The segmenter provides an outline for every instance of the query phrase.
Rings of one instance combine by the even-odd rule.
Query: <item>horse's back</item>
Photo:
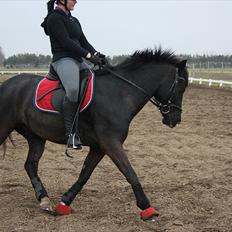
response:
[[[18,95],[20,95],[22,98],[25,92],[27,93],[29,92],[36,87],[37,84],[43,77],[37,75],[27,74],[20,74],[15,76],[3,82],[1,86],[0,87],[0,100],[7,101],[5,100],[9,98],[13,99],[19,97]]]
[[[5,81],[0,85],[1,89],[3,88],[7,88],[9,87],[11,88],[16,87],[18,86],[15,86],[19,84],[20,86],[24,85],[29,82],[32,83],[36,83],[40,81],[43,77],[38,75],[23,73],[21,74],[19,74],[12,77]]]
[[[30,103],[34,93],[37,83],[43,78],[40,76],[28,74],[19,74],[3,82],[1,86],[0,87],[0,114],[6,113],[9,115],[15,115],[16,112],[19,113],[25,109],[26,105],[26,104]]]

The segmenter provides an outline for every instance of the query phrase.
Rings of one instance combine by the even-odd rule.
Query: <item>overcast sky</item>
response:
[[[79,0],[72,14],[79,19],[81,23],[86,36],[91,44],[98,50],[108,55],[129,54],[138,49],[153,48],[160,45],[164,48],[169,48],[173,50],[178,54],[223,54],[232,55],[232,1],[214,0],[209,1],[197,0],[188,1],[188,0],[179,1],[153,0],[148,1],[142,0]],[[21,53],[51,54],[49,40],[45,35],[40,25],[47,12],[46,5],[47,0],[0,0],[0,45],[4,52],[6,57],[16,54]]]

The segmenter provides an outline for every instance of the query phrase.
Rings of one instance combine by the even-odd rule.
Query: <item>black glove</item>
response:
[[[99,52],[97,52],[93,55],[97,56],[102,59],[105,59],[107,57],[105,55]]]
[[[108,64],[108,60],[107,60],[105,55],[99,52],[96,52],[95,55],[96,56],[100,58],[101,58],[102,61],[102,65],[104,65]]]
[[[103,63],[102,60],[103,59],[95,55],[92,55],[91,57],[86,60],[88,60],[95,65],[99,65],[100,67]]]

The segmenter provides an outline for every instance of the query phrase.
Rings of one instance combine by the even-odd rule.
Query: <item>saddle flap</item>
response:
[[[45,78],[40,81],[37,87],[34,101],[37,108],[43,111],[54,113],[58,113],[61,111],[62,107],[63,100],[65,93],[63,88],[59,80],[52,80],[46,76]],[[81,73],[81,80],[80,93],[79,91],[80,98],[79,96],[81,106],[80,107],[80,112],[82,112],[86,109],[87,109],[91,102],[93,97],[94,81],[94,73],[90,70],[83,70]]]

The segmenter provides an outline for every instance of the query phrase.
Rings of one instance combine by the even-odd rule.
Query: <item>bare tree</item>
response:
[[[0,67],[3,66],[3,65],[5,58],[4,54],[1,47],[0,48]]]

